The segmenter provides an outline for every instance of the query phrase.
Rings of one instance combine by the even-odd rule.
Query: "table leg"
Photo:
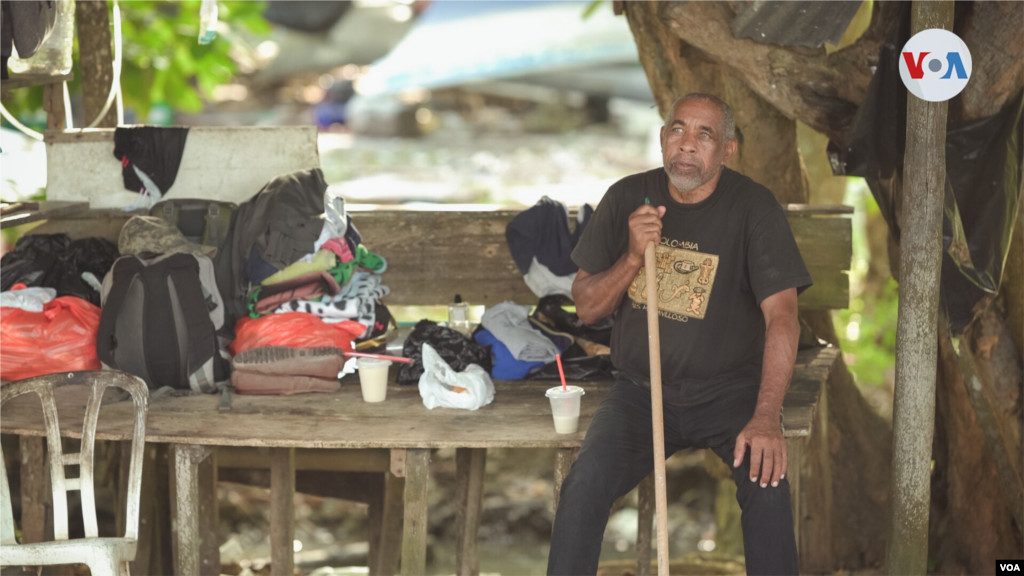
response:
[[[379,493],[372,498],[368,510],[370,529],[370,553],[369,562],[370,576],[393,576],[399,572],[400,566],[403,523],[403,496],[405,480],[394,475],[390,472],[384,472],[382,478],[383,482]]]
[[[638,525],[637,550],[637,576],[649,576],[651,567],[652,536],[653,530],[653,521],[655,510],[655,486],[653,472],[641,482],[638,488]]]
[[[456,550],[456,575],[461,576],[479,576],[479,561],[477,543],[482,504],[484,475],[486,460],[486,449],[477,449],[461,448],[456,450],[457,474],[457,505],[456,528],[457,539]]]
[[[430,449],[408,449],[406,456],[406,478],[404,496],[405,500],[404,521],[401,561],[401,574],[411,576],[425,574],[426,564],[427,532],[428,528],[427,517],[427,493],[429,474]]]
[[[294,567],[294,499],[295,477],[295,448],[273,448],[271,452],[271,557],[272,574],[282,576],[292,576]]]
[[[579,452],[579,448],[559,448],[556,454],[554,485],[554,511],[557,512],[560,496],[561,487],[571,468]]]
[[[19,436],[21,459],[20,479],[22,507],[22,543],[38,543],[44,541],[45,535],[47,512],[47,497],[49,472],[44,449],[44,438],[35,436]]]
[[[197,446],[185,444],[178,444],[173,447],[174,455],[174,488],[177,507],[176,529],[178,546],[175,555],[175,573],[187,576],[202,573],[201,544],[203,535],[199,526],[200,509],[199,474],[199,466],[206,457],[210,455],[210,449],[204,446]]]
[[[803,495],[801,487],[801,479],[803,464],[803,453],[807,437],[787,438],[788,467],[787,476],[789,480],[792,512],[794,523],[794,533],[799,556],[803,549],[801,545],[801,529],[803,522],[803,512],[802,505]]]
[[[200,512],[199,525],[201,540],[200,548],[201,574],[206,575],[218,576],[221,570],[218,533],[219,521],[219,516],[217,496],[217,454],[214,450],[198,465],[199,508]]]

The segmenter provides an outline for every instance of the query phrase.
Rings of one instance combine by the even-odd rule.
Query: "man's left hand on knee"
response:
[[[755,415],[737,436],[734,452],[734,468],[739,467],[743,462],[747,447],[750,447],[750,480],[754,482],[760,481],[761,488],[767,487],[769,483],[775,488],[787,472],[787,446],[777,418]]]

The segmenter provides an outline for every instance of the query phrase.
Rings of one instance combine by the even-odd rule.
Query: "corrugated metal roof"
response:
[[[837,44],[860,6],[861,1],[780,1],[754,0],[741,7],[732,24],[733,35],[738,38],[750,38],[759,43],[818,48],[826,42]]]

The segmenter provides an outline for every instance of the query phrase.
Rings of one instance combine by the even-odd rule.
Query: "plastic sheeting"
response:
[[[104,277],[118,256],[117,246],[108,240],[97,238],[87,238],[71,241],[66,234],[28,235],[21,238],[13,251],[0,258],[0,290],[7,291],[16,283],[22,283],[29,287],[50,287],[56,289],[58,296],[73,296],[87,300],[96,306],[100,305],[100,294],[81,274],[88,272],[98,279]]]
[[[971,321],[975,304],[984,297],[998,292],[1020,201],[1021,170],[1024,163],[1022,156],[1024,95],[1023,91],[994,116],[966,123],[948,125],[946,141],[946,182],[943,203],[943,256],[941,280],[941,302],[949,317],[953,334],[958,336]],[[864,176],[896,241],[900,239],[899,212],[913,207],[902,206],[902,182],[906,127],[907,91],[899,76],[900,49],[909,37],[910,25],[908,9],[884,44],[865,102],[860,107],[844,144],[829,143],[829,156],[835,175]]]
[[[256,319],[246,317],[239,320],[235,326],[236,337],[229,347],[229,352],[233,355],[255,348],[273,346],[299,348],[333,347],[349,352],[353,351],[353,342],[365,329],[360,323],[352,321],[344,321],[336,323],[325,323],[319,318],[310,314],[294,312],[266,316]]]
[[[424,365],[422,353],[424,343],[428,343],[452,369],[458,372],[464,371],[472,364],[478,364],[489,374],[492,368],[491,354],[488,349],[458,332],[428,320],[421,320],[404,342],[402,356],[412,359],[412,363],[402,364],[396,381],[401,385],[416,385],[424,371]]]
[[[100,308],[82,299],[73,297],[59,297],[45,304],[42,312],[31,312],[16,308],[0,307],[0,379],[11,381],[57,372],[100,369],[101,365],[96,352],[96,340],[101,313]]]

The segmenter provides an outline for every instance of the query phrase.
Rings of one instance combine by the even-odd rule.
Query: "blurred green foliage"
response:
[[[217,39],[203,46],[198,43],[201,1],[197,0],[174,2],[150,0],[119,2],[122,24],[123,63],[121,85],[125,108],[134,110],[139,122],[144,122],[153,105],[165,105],[176,111],[195,113],[202,110],[204,97],[210,98],[216,86],[230,82],[240,71],[239,62],[251,57],[255,44],[269,36],[270,26],[263,18],[264,2],[235,0],[218,2],[219,22]],[[3,104],[24,122],[37,129],[45,128],[45,116],[42,112],[42,88],[20,90]],[[75,78],[69,85],[72,98],[81,91],[77,30],[74,44]]]
[[[589,19],[600,7],[604,2],[604,0],[592,0],[584,9],[580,17],[584,20]]]
[[[869,386],[884,386],[894,378],[895,346],[898,309],[898,284],[890,277],[879,293],[867,293],[859,297],[851,298],[851,305],[849,309],[837,311],[834,316],[835,327],[840,338],[843,352],[850,361],[849,368],[854,375],[858,384]]]
[[[895,346],[898,312],[898,284],[887,271],[881,273],[871,265],[872,257],[876,259],[888,249],[885,245],[872,245],[867,234],[868,221],[881,218],[880,210],[862,179],[849,179],[845,203],[856,207],[853,222],[853,258],[850,274],[850,307],[833,313],[834,325],[849,367],[859,386],[889,386],[894,378]]]

